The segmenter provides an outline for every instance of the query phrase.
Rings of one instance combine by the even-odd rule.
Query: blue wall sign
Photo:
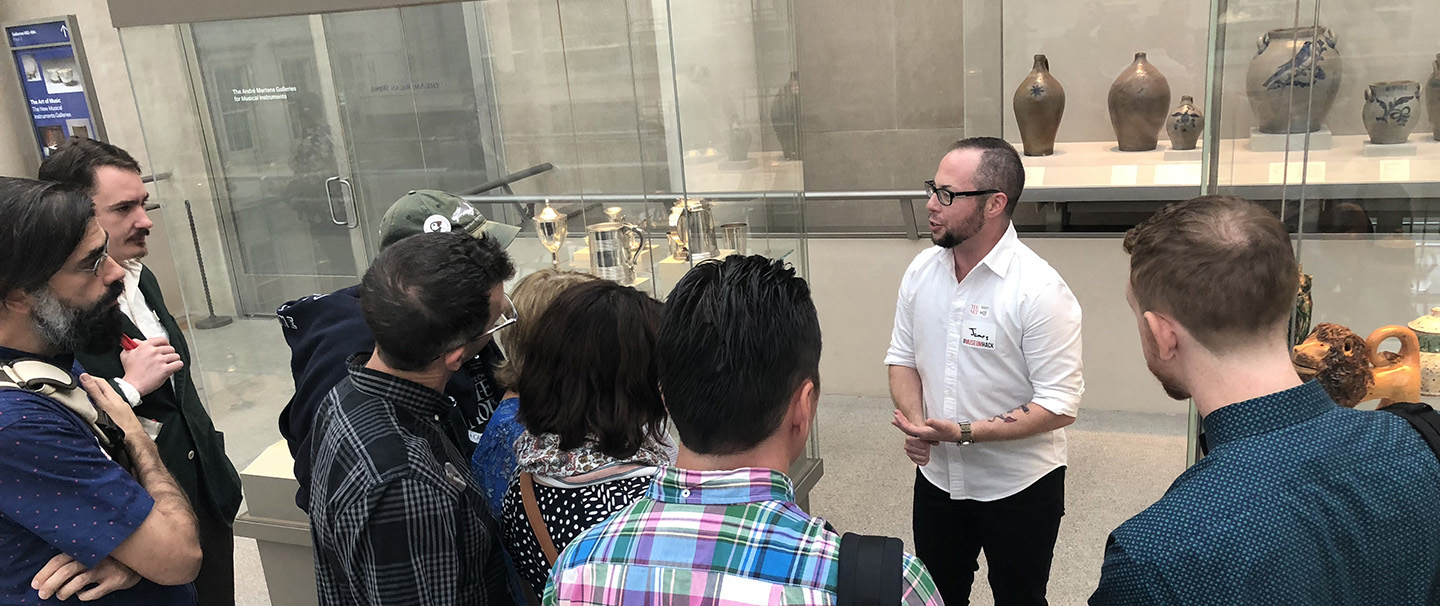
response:
[[[61,18],[5,27],[6,39],[20,78],[41,157],[47,157],[69,136],[100,138],[103,134],[97,112],[92,112],[92,98],[88,92],[91,85],[83,61],[83,48],[78,48],[78,35],[73,17]]]

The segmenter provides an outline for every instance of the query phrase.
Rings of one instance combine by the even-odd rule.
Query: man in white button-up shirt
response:
[[[916,555],[933,571],[942,596],[949,604],[967,604],[980,550],[985,552],[995,604],[1043,604],[1054,547],[1064,509],[1065,427],[1074,422],[1083,390],[1080,306],[1060,275],[1019,240],[1010,220],[1024,186],[1024,167],[1014,148],[999,138],[978,137],[959,141],[942,160],[932,182],[926,182],[932,246],[915,257],[901,283],[891,344],[885,360],[896,410],[893,423],[906,434],[905,452],[918,465],[913,510]]]

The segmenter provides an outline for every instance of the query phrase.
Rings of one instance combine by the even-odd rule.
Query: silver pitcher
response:
[[[712,206],[709,201],[702,198],[683,198],[678,199],[672,212],[672,225],[690,260],[696,262],[719,257],[719,250],[715,233]]]
[[[633,285],[635,276],[634,268],[647,240],[646,232],[634,225],[620,222],[604,222],[587,226],[587,241],[589,248],[590,271],[592,275],[617,282],[624,285]]]

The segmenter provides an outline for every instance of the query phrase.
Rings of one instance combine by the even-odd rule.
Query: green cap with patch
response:
[[[423,233],[461,231],[477,238],[486,235],[496,239],[502,247],[508,247],[520,231],[519,227],[488,220],[472,205],[456,195],[437,190],[412,190],[400,198],[387,210],[380,223],[381,249],[412,235]]]

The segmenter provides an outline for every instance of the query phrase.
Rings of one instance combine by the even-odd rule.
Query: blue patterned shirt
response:
[[[1316,604],[1399,605],[1440,604],[1440,463],[1408,422],[1389,413],[1341,408],[1313,381],[1302,386],[1217,409],[1203,420],[1210,447],[1210,454],[1181,475],[1160,500],[1113,531],[1107,546],[1100,584],[1089,603],[1109,605],[1172,604]]]
[[[514,443],[525,431],[525,427],[517,418],[519,398],[509,398],[502,401],[491,416],[471,458],[471,473],[484,493],[491,511],[498,520],[502,516],[504,498],[517,465]]]

